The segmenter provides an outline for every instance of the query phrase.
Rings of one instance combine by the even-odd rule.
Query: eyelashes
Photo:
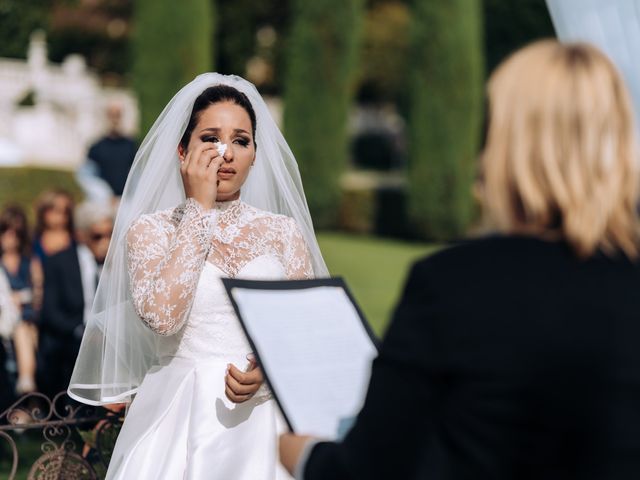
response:
[[[250,143],[250,141],[244,137],[239,137],[235,139],[234,138],[233,143],[237,144],[243,147],[248,147]],[[219,142],[222,143],[218,137],[211,135],[206,135],[201,137],[201,141],[204,142],[208,142],[215,143]]]

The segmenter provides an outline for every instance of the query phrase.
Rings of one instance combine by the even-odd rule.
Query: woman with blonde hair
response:
[[[490,122],[481,164],[481,196],[485,217],[494,233],[448,249],[415,264],[373,370],[368,396],[354,427],[340,443],[319,442],[304,436],[281,436],[281,462],[300,479],[409,478],[486,479],[626,479],[640,476],[640,263],[638,259],[638,147],[628,93],[612,63],[595,48],[582,44],[562,45],[554,41],[540,41],[518,51],[498,68],[489,81]]]

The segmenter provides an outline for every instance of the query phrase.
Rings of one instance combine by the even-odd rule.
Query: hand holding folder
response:
[[[364,401],[368,385],[372,362],[377,354],[375,338],[342,279],[328,279],[293,281],[256,281],[232,279],[222,279],[240,321],[262,368],[263,372],[291,430],[296,433],[313,435],[329,439],[340,439],[349,429]]]

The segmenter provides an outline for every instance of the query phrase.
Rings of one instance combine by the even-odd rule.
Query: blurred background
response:
[[[32,235],[36,220],[34,202],[46,189],[68,190],[74,202],[117,202],[135,147],[166,103],[181,86],[205,70],[240,75],[253,82],[264,95],[297,158],[323,252],[333,275],[344,275],[377,333],[383,333],[410,261],[449,241],[454,240],[471,230],[478,215],[472,196],[476,157],[481,144],[483,124],[484,80],[493,67],[510,52],[533,39],[554,35],[544,0],[270,0],[183,0],[0,0],[0,207],[15,203],[25,210]]]

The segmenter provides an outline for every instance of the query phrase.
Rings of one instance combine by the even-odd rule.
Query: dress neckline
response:
[[[241,200],[239,198],[235,200],[225,201],[216,201],[215,203],[215,207],[216,209],[221,211],[225,211],[241,204]]]

